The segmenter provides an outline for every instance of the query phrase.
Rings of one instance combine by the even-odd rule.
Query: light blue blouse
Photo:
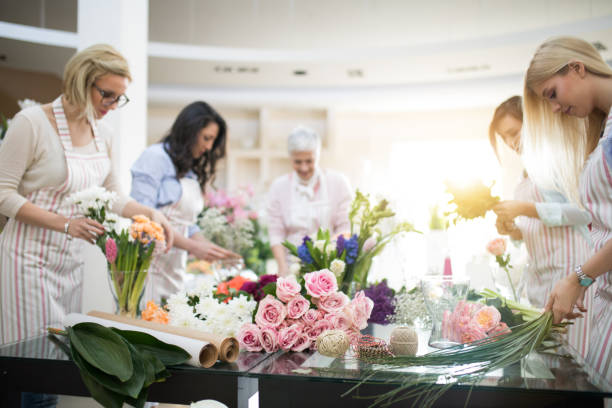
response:
[[[175,203],[179,201],[182,195],[182,187],[176,175],[176,169],[170,157],[163,147],[161,143],[149,146],[140,156],[133,165],[131,169],[132,179],[132,183],[130,195],[138,202],[147,206],[158,209]],[[200,230],[196,224],[189,228],[188,235],[192,235]],[[190,170],[184,177],[191,178],[197,180],[195,173]]]

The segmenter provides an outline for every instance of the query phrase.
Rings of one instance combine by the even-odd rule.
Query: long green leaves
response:
[[[369,363],[377,365],[364,370],[364,379],[343,395],[348,395],[364,383],[374,382],[378,383],[383,382],[398,384],[397,388],[380,395],[367,397],[373,399],[372,406],[388,406],[398,401],[408,398],[414,398],[418,406],[430,407],[439,396],[455,382],[475,383],[488,373],[494,370],[505,367],[519,361],[540,345],[552,327],[552,314],[548,311],[535,319],[513,328],[511,333],[483,339],[446,349],[436,351],[420,356],[401,356],[395,357],[385,356],[368,360]],[[408,367],[427,367],[426,373],[402,373],[397,371]],[[441,378],[446,378],[445,385],[436,384]]]
[[[126,331],[105,327],[95,323],[84,322],[67,328],[67,333],[70,344],[69,350],[71,357],[79,369],[83,381],[94,399],[107,408],[121,408],[124,402],[137,407],[143,407],[148,393],[148,386],[155,382],[163,381],[170,375],[165,367],[185,363],[190,357],[189,353],[179,347],[165,343],[146,333],[135,331]],[[61,334],[61,331],[49,330],[55,334]]]

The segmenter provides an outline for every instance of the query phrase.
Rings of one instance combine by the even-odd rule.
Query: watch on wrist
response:
[[[594,279],[585,274],[582,270],[582,265],[578,265],[575,269],[575,273],[578,279],[580,285],[584,287],[589,287],[594,281]]]

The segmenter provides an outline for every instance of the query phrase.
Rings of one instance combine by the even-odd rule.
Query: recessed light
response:
[[[347,75],[350,77],[363,77],[363,71],[360,69],[348,69],[347,71]]]
[[[301,70],[297,69],[299,70],[294,70],[293,73],[295,76],[303,76],[307,75],[307,71],[305,70]]]

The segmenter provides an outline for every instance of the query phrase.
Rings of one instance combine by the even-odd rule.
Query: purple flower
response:
[[[257,283],[252,281],[248,281],[244,282],[240,289],[240,290],[248,293],[252,295],[254,294],[257,288]]]
[[[308,248],[305,243],[304,243],[297,248],[298,256],[303,263],[310,264],[314,262],[314,261],[310,253]]]
[[[344,248],[346,252],[346,256],[345,261],[347,265],[353,264],[357,258],[359,247],[357,234],[354,234],[349,240],[344,242]]]
[[[344,252],[345,243],[345,239],[343,235],[339,235],[337,239],[336,245],[337,255],[339,257],[341,257],[343,250]]]
[[[375,303],[368,321],[370,323],[389,324],[389,317],[393,315],[394,311],[393,301],[394,297],[394,291],[387,286],[387,282],[386,279],[377,284],[367,287],[364,291],[365,295]]]
[[[302,245],[306,246],[306,242],[311,241],[312,243],[312,239],[308,236],[307,235],[303,237],[303,240]]]
[[[266,286],[267,284],[272,283],[277,281],[277,275],[269,274],[265,274],[267,275],[262,275],[259,280],[259,284],[262,288]]]

